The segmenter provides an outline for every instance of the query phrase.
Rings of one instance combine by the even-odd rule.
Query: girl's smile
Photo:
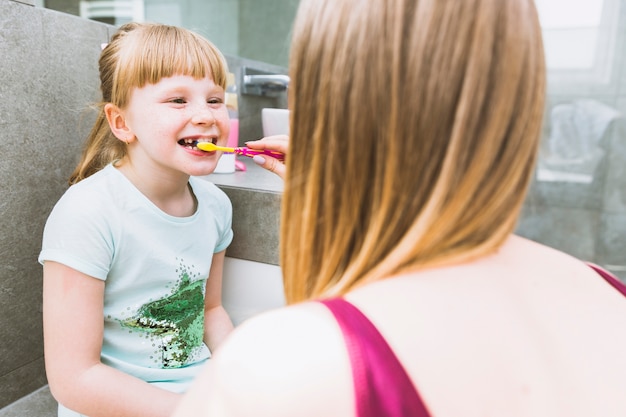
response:
[[[178,143],[182,146],[186,147],[187,149],[194,150],[200,150],[197,146],[198,143],[204,142],[208,143],[212,143],[216,145],[218,144],[217,138],[216,137],[213,137],[209,138],[187,138],[179,140]]]

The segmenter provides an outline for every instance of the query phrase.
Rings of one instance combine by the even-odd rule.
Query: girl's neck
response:
[[[164,212],[172,216],[179,217],[187,217],[193,215],[197,208],[197,201],[190,185],[188,175],[171,176],[161,171],[152,173],[148,170],[138,170],[128,159],[124,159],[114,166],[134,185],[134,186],[154,204]]]

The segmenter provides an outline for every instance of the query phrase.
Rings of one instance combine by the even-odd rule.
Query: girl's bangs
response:
[[[129,84],[140,88],[147,84],[154,84],[165,78],[177,75],[186,75],[198,78],[210,77],[216,85],[226,88],[227,72],[227,66],[224,58],[217,48],[207,41],[199,37],[188,33],[184,33],[176,28],[170,28],[170,30],[176,30],[175,34],[169,33],[153,33],[148,35],[148,39],[137,40],[135,49],[127,55],[125,64],[120,59],[120,78],[126,78]]]

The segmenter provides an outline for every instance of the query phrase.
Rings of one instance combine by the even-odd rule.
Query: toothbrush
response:
[[[275,158],[283,162],[286,156],[282,153],[278,152],[269,150],[255,150],[245,147],[227,147],[219,146],[209,142],[198,142],[196,146],[199,149],[209,152],[216,151],[220,151],[228,153],[233,153],[249,157],[252,157],[256,155],[267,155]]]

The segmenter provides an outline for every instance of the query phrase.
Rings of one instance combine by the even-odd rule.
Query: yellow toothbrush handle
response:
[[[235,153],[236,151],[234,148],[219,146],[209,142],[200,142],[196,144],[198,148],[204,151],[212,152],[213,151],[219,151],[231,153]]]

